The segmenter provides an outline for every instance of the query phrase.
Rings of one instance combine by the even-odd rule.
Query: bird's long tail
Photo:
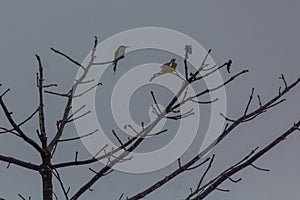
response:
[[[115,62],[114,60],[113,67],[113,71],[115,77],[116,67],[117,69],[117,64],[118,60],[116,60]]]

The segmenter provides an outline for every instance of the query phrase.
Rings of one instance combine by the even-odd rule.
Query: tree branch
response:
[[[206,189],[194,198],[192,199],[195,200],[200,200],[204,198],[212,192],[220,185],[231,176],[242,170],[247,167],[252,165],[257,159],[261,157],[287,138],[290,135],[295,131],[297,131],[299,126],[300,126],[300,121],[298,121],[291,127],[286,131],[274,140],[268,145],[264,148],[258,152],[245,158],[238,164],[231,167],[226,170],[211,183],[211,184],[207,185]]]
[[[0,104],[3,110],[6,117],[11,125],[14,129],[20,136],[22,139],[35,148],[38,152],[43,153],[43,149],[33,140],[25,135],[25,134],[16,123],[12,117],[11,114],[8,109],[1,96],[0,99]]]
[[[25,162],[21,160],[11,157],[7,157],[7,156],[0,155],[0,160],[8,163],[12,163],[21,167],[22,167],[36,171],[39,171],[40,170],[40,166],[33,164],[29,162]]]

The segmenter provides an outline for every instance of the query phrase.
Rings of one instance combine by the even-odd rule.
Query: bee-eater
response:
[[[123,45],[119,46],[117,50],[116,49],[113,63],[114,67],[113,66],[114,75],[116,70],[117,64],[117,63],[119,60],[124,58],[125,56],[125,49],[129,47],[130,46],[126,46]]]

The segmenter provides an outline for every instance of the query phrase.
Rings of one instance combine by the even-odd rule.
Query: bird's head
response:
[[[126,46],[122,45],[118,48],[125,50],[127,48],[129,48],[129,46]]]

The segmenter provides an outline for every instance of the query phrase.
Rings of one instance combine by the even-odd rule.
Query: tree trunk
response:
[[[53,191],[52,176],[51,159],[51,157],[49,156],[44,156],[43,158],[43,162],[41,171],[40,173],[42,177],[43,191],[43,200],[53,200]]]

